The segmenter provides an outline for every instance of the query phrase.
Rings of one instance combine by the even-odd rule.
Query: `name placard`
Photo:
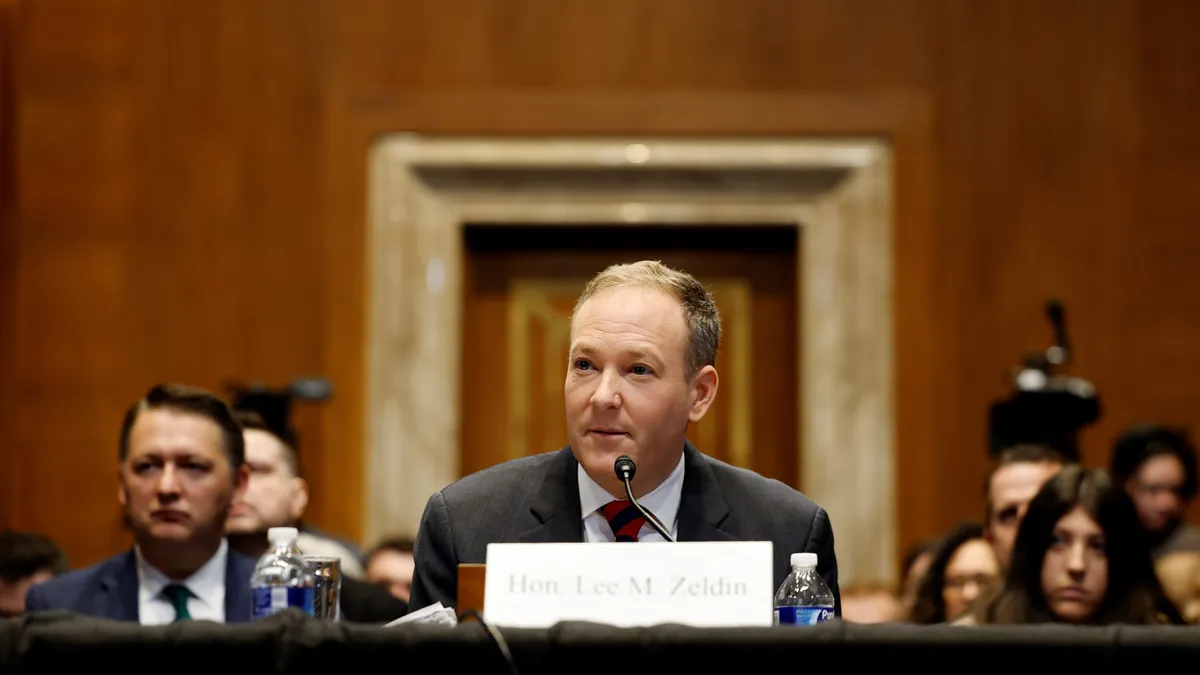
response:
[[[487,553],[484,610],[484,620],[502,626],[544,628],[562,621],[587,621],[626,627],[671,623],[702,627],[769,626],[773,624],[772,542],[647,542],[643,543],[583,543],[489,544]]]

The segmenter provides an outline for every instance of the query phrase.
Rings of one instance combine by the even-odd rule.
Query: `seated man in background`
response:
[[[271,527],[296,527],[308,502],[307,484],[298,474],[298,459],[294,450],[255,413],[240,411],[235,414],[243,429],[246,463],[250,471],[246,491],[233,503],[226,525],[230,545],[236,552],[257,559],[271,548],[266,533]],[[368,623],[386,623],[407,613],[407,604],[391,596],[384,590],[362,580],[363,570],[355,554],[334,540],[303,531],[297,542],[297,548],[306,555],[340,558],[342,571],[341,615],[346,621]]]
[[[376,585],[385,588],[394,596],[408,602],[410,598],[414,567],[413,542],[405,538],[393,538],[381,542],[368,555],[366,569],[367,580]]]
[[[985,537],[992,547],[995,558],[1003,571],[1009,566],[1017,531],[1030,502],[1046,482],[1061,471],[1065,464],[1061,454],[1046,444],[1021,444],[1003,451],[985,481],[984,494],[986,509]]]
[[[191,618],[223,622],[242,622],[250,620],[250,583],[255,561],[229,550],[224,527],[231,504],[243,493],[247,482],[242,431],[227,404],[211,393],[184,385],[157,385],[127,410],[120,433],[118,502],[135,541],[133,550],[32,587],[27,595],[26,611],[57,609],[146,625],[163,624]]]
[[[294,449],[254,412],[238,411],[234,414],[244,430],[245,456],[250,475],[246,491],[232,506],[226,528],[232,544],[240,551],[241,539],[262,540],[262,546],[252,545],[249,552],[257,558],[266,547],[266,531],[272,527],[297,527],[308,503],[309,495],[307,482],[299,474],[299,461]],[[304,554],[340,558],[342,574],[347,577],[363,578],[364,570],[356,554],[335,540],[308,532],[301,532],[296,545]]]
[[[66,556],[52,540],[40,534],[23,532],[7,531],[0,535],[0,618],[20,616],[24,611],[26,596],[30,587],[68,571],[68,562]]]

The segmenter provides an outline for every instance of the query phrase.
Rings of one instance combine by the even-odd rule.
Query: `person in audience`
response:
[[[798,551],[818,554],[818,570],[835,595],[835,615],[840,613],[833,531],[827,513],[810,499],[782,483],[705,456],[686,440],[687,427],[702,420],[717,395],[719,379],[715,364],[721,332],[719,312],[711,294],[696,278],[651,260],[608,267],[587,284],[576,305],[571,322],[569,356],[564,384],[568,445],[560,450],[509,461],[466,477],[429,497],[417,536],[411,606],[416,610],[440,601],[446,607],[455,606],[459,563],[484,563],[488,544],[495,542],[595,542],[664,540],[627,501],[623,484],[614,473],[614,461],[626,454],[637,463],[632,492],[678,541],[773,541],[773,583],[778,586],[790,571],[790,555]]]
[[[1021,444],[1003,451],[985,481],[984,492],[986,507],[986,522],[985,537],[991,545],[997,561],[1003,570],[1008,567],[1017,530],[1029,503],[1047,480],[1060,471],[1064,464],[1062,456],[1048,444]]]
[[[368,581],[386,589],[394,596],[408,603],[410,597],[414,567],[413,542],[406,538],[392,538],[379,543],[368,555],[366,573]]]
[[[233,503],[226,525],[230,545],[235,551],[253,558],[261,557],[271,546],[266,533],[273,527],[296,527],[307,504],[308,492],[306,483],[298,474],[298,460],[292,447],[269,427],[257,413],[241,411],[234,414],[242,426],[246,452],[246,462],[250,472],[247,488],[241,498]],[[407,611],[407,605],[383,590],[361,579],[363,573],[356,555],[334,540],[304,532],[297,540],[297,547],[303,554],[340,558],[343,573],[340,603],[340,617],[349,622],[382,624],[403,616]]]
[[[890,623],[902,618],[902,605],[890,588],[881,584],[856,584],[842,589],[842,620],[849,623],[866,624]]]
[[[1046,483],[1031,502],[1016,537],[1012,561],[1002,590],[989,601],[981,604],[974,618],[977,624],[1024,624],[1052,622],[1095,625],[1183,623],[1179,613],[1164,594],[1156,576],[1146,539],[1130,496],[1104,470],[1070,466]]]
[[[918,589],[916,601],[910,616],[911,622],[919,624],[936,624],[952,622],[965,614],[979,598],[985,596],[998,581],[1001,570],[991,547],[984,537],[984,527],[976,522],[965,522],[956,527],[939,542],[929,567]]]
[[[128,409],[121,428],[118,450],[119,468],[117,498],[134,539],[133,549],[85,569],[74,571],[32,587],[27,594],[26,611],[58,609],[147,625],[199,618],[219,622],[240,622],[250,620],[250,581],[255,561],[229,550],[223,529],[231,504],[241,496],[247,482],[242,431],[225,402],[207,391],[176,384],[157,385]]]
[[[1163,556],[1155,561],[1156,573],[1166,595],[1180,612],[1183,620],[1190,624],[1200,623],[1200,551],[1177,551]]]
[[[51,540],[43,535],[29,532],[5,531],[0,536],[0,618],[18,617],[24,612],[27,593],[31,587],[68,571],[68,561],[61,549]]]
[[[905,555],[901,571],[902,585],[899,599],[901,607],[900,615],[904,617],[911,616],[912,611],[915,606],[918,590],[932,562],[938,542],[933,540],[922,540],[913,544],[908,550]]]
[[[307,482],[300,475],[298,457],[293,447],[266,424],[259,414],[247,411],[235,411],[235,416],[244,430],[246,461],[250,474],[246,491],[232,506],[226,526],[231,541],[240,544],[244,538],[254,543],[247,547],[250,555],[259,556],[267,545],[266,534],[270,527],[298,527],[308,503],[309,493]],[[302,531],[297,540],[297,548],[306,554],[340,558],[343,577],[360,579],[366,576],[358,555],[337,541],[324,536]]]
[[[1111,468],[1113,478],[1128,491],[1136,507],[1141,522],[1150,535],[1153,555],[1157,557],[1179,550],[1200,550],[1200,528],[1184,523],[1184,516],[1197,491],[1197,465],[1195,448],[1184,431],[1155,425],[1134,427],[1121,434],[1114,446]]]

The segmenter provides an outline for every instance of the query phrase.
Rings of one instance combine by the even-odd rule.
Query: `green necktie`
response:
[[[172,603],[176,613],[175,622],[192,619],[188,609],[188,601],[192,594],[187,587],[177,584],[172,584],[165,587],[162,592],[165,597]]]

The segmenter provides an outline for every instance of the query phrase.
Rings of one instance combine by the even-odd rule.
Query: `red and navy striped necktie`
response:
[[[646,522],[646,519],[630,501],[624,500],[616,500],[602,506],[602,513],[608,522],[617,542],[638,542],[638,533]]]

